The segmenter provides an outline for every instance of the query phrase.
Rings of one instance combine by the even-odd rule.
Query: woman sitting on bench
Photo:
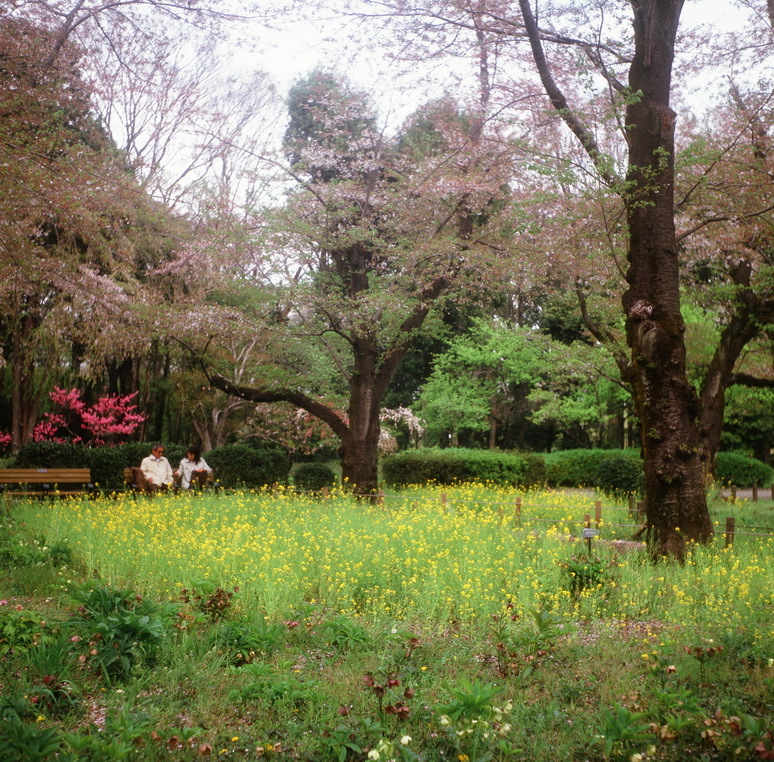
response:
[[[201,456],[199,447],[195,446],[190,446],[185,457],[180,463],[178,470],[174,474],[176,478],[180,477],[180,487],[185,490],[189,489],[192,483],[202,487],[206,485],[210,474],[212,473],[212,469]]]

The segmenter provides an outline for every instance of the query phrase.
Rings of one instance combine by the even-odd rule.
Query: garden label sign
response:
[[[592,538],[598,535],[600,530],[587,527],[582,530],[582,538],[587,540],[588,544],[588,548],[589,556],[591,553],[591,542]]]

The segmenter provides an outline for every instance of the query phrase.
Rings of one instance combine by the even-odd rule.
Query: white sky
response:
[[[396,91],[395,83],[399,78],[401,64],[373,56],[378,48],[364,39],[359,47],[370,48],[372,55],[366,55],[362,50],[347,49],[345,41],[336,41],[336,33],[342,28],[342,20],[320,18],[302,22],[289,22],[287,29],[272,31],[261,30],[256,36],[260,50],[252,52],[236,49],[230,59],[234,68],[260,68],[269,74],[283,96],[295,80],[319,66],[334,67],[356,84],[373,93],[386,120],[391,123],[402,120],[415,106],[430,95],[438,96],[438,83],[431,94],[417,92],[413,87],[407,91]],[[699,24],[708,25],[724,31],[740,27],[745,14],[730,0],[686,0],[682,15],[681,27],[685,29]],[[372,30],[367,26],[360,26],[359,30],[364,36]],[[702,84],[708,85],[710,74],[705,73]],[[427,75],[437,83],[443,82],[443,78]],[[459,61],[459,67],[470,66],[468,61]]]

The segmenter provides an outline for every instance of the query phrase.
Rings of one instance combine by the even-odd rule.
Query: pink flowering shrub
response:
[[[55,387],[49,396],[59,410],[43,414],[42,420],[34,427],[32,437],[33,441],[69,442],[91,446],[102,445],[109,440],[116,444],[134,434],[145,420],[145,415],[137,411],[137,406],[132,402],[138,394],[122,395],[105,395],[90,407],[82,400],[80,390]]]

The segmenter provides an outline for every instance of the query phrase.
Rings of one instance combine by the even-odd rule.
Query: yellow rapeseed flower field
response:
[[[578,539],[586,514],[594,514],[594,498],[582,492],[517,492],[489,486],[465,485],[407,491],[376,506],[337,492],[325,499],[303,496],[286,489],[213,495],[188,495],[148,498],[119,495],[97,500],[77,499],[46,503],[18,503],[18,513],[30,527],[51,542],[65,540],[103,580],[176,599],[181,589],[207,585],[229,589],[239,585],[239,605],[259,610],[270,617],[288,616],[301,605],[312,603],[340,613],[376,620],[421,618],[439,623],[482,621],[506,610],[521,616],[539,607],[579,617],[658,619],[672,623],[711,621],[732,629],[752,621],[764,637],[774,609],[774,538],[752,538],[725,551],[719,543],[694,549],[684,567],[672,563],[650,564],[640,550],[618,550],[608,540],[633,533],[625,510],[607,511],[592,553],[608,563],[605,582],[572,593],[562,563],[587,551],[586,542]]]

